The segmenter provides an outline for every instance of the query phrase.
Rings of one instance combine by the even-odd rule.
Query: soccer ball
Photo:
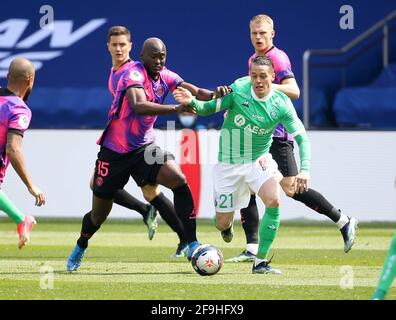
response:
[[[220,250],[216,247],[212,245],[208,244],[203,244],[205,245],[201,245],[193,251],[191,262],[194,269],[197,273],[203,276],[210,276],[215,274],[222,268],[223,262],[223,255]]]

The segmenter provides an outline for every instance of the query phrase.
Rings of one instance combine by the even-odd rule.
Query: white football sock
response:
[[[248,243],[246,246],[246,250],[255,255],[257,255],[258,249],[258,244],[252,243]]]
[[[348,216],[344,215],[345,214],[341,214],[340,219],[335,223],[338,225],[339,229],[343,229],[341,228],[344,227],[349,221],[349,220]]]

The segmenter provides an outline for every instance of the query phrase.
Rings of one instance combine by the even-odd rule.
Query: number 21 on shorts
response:
[[[234,205],[233,193],[229,194],[219,194],[216,200],[215,206],[218,208],[223,209],[232,209]]]

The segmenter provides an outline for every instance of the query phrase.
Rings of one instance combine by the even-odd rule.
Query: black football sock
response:
[[[149,209],[149,206],[141,201],[137,199],[130,194],[126,191],[126,190],[122,189],[121,190],[117,190],[114,197],[114,203],[135,211],[136,211],[142,215],[145,220],[147,213]]]
[[[307,189],[309,190],[301,194],[295,194],[292,198],[303,203],[310,208],[319,213],[325,215],[330,218],[333,222],[337,222],[341,216],[341,212],[337,209],[330,203],[326,199],[323,195],[313,189]]]
[[[241,217],[241,221],[243,228],[245,232],[246,239],[246,243],[258,244],[258,236],[259,218],[259,214],[256,201],[256,196],[251,194],[250,201],[248,207],[240,210]]]
[[[91,216],[91,212],[89,212],[83,217],[81,230],[80,237],[77,241],[77,244],[82,248],[87,248],[88,246],[88,241],[93,235],[99,229],[101,225],[97,226],[92,223]]]
[[[196,217],[192,195],[189,186],[186,184],[182,185],[182,186],[172,189],[174,196],[174,204],[175,210],[182,223],[184,227],[186,239],[188,243],[195,241],[197,241],[196,234]]]
[[[173,204],[162,192],[157,196],[150,202],[158,211],[160,215],[163,219],[179,237],[180,243],[184,243],[187,242],[185,235],[183,224],[177,215]]]

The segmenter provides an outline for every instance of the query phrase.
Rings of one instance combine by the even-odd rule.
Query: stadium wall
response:
[[[31,128],[41,129],[102,128],[106,125],[107,113],[111,98],[107,89],[107,84],[111,61],[106,45],[107,31],[112,25],[127,25],[132,31],[133,48],[131,54],[132,59],[139,60],[142,44],[146,38],[156,36],[164,40],[167,46],[167,67],[176,72],[187,81],[205,88],[213,88],[222,84],[230,84],[236,79],[247,74],[247,61],[253,51],[249,35],[248,21],[257,13],[267,13],[275,19],[276,36],[273,43],[289,55],[298,85],[303,89],[302,60],[304,51],[308,49],[340,48],[364,32],[395,9],[395,1],[377,0],[374,5],[371,0],[337,0],[327,1],[305,0],[281,0],[273,1],[251,0],[241,3],[222,0],[202,0],[188,7],[183,0],[166,1],[152,1],[149,6],[143,1],[127,1],[107,2],[70,0],[66,1],[54,0],[49,1],[35,0],[24,1],[2,0],[0,14],[0,86],[5,86],[8,66],[14,57],[21,55],[32,60],[37,70],[34,90],[28,103],[34,112]],[[321,119],[311,119],[312,125],[321,125],[330,119],[332,101],[328,101],[328,94],[337,89],[343,76],[340,69],[333,67],[311,69],[311,92],[317,90],[319,97],[313,95],[311,99],[324,108]],[[379,74],[382,55],[380,38],[364,56],[364,60],[358,59],[356,64],[351,65],[345,77],[347,85],[363,85]],[[353,27],[341,27],[340,23],[345,15],[340,9],[346,4],[353,8]],[[212,116],[198,119],[200,123],[209,128],[221,123],[221,117]],[[390,62],[395,62],[396,52],[395,32],[390,30]],[[168,119],[176,119],[174,115],[158,118],[156,124],[158,128],[165,126]],[[302,113],[302,95],[295,103],[296,109]],[[51,7],[54,20],[51,26],[47,11]]]
[[[320,131],[308,131],[312,147],[311,186],[322,193],[345,213],[352,214],[361,221],[396,221],[396,132]],[[97,130],[30,130],[25,135],[23,148],[28,168],[36,184],[46,193],[47,203],[43,208],[34,208],[34,201],[11,167],[7,174],[3,189],[21,210],[39,217],[81,217],[90,210],[92,196],[89,187],[89,180],[93,171],[98,147],[95,143],[101,132]],[[199,217],[211,218],[214,213],[212,197],[212,177],[211,172],[217,158],[219,132],[215,130],[200,130],[196,136],[191,132],[176,130],[157,131],[157,144],[175,154],[178,161],[183,160],[189,179],[194,179],[194,199],[197,203]],[[326,218],[313,212],[300,203],[286,198],[282,192],[281,213],[283,219],[301,218],[319,220]],[[125,218],[139,218],[138,214],[115,205],[110,217]],[[143,200],[141,193],[131,179],[126,188],[130,193]],[[182,159],[199,157],[199,165],[189,165]],[[186,147],[191,139],[199,139],[199,149]],[[163,187],[164,193],[172,199],[172,193]],[[259,201],[260,213],[264,213],[264,208]],[[298,157],[297,146],[295,151]]]

